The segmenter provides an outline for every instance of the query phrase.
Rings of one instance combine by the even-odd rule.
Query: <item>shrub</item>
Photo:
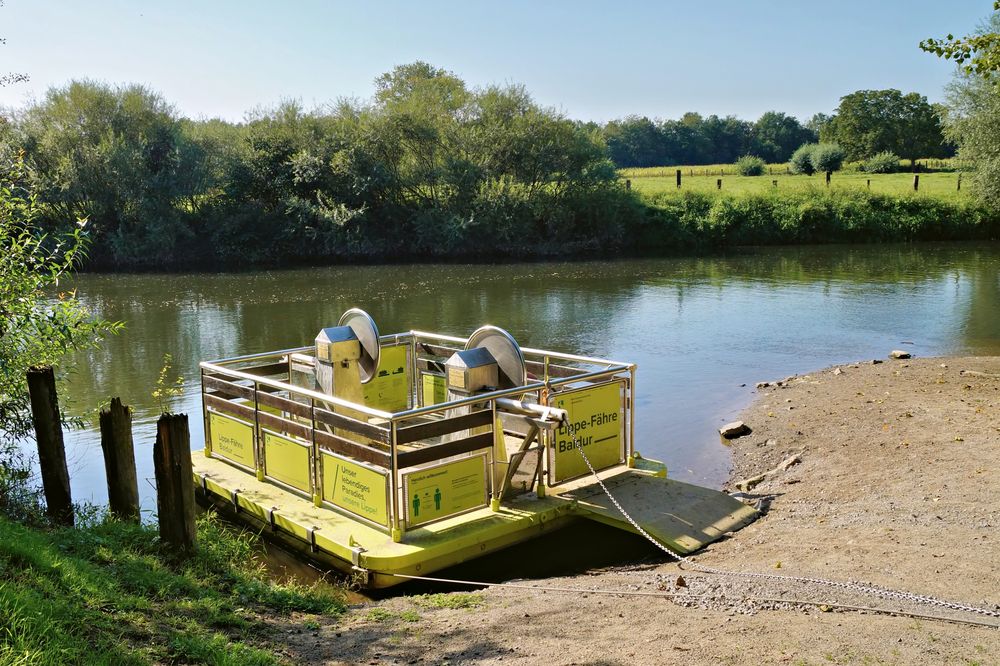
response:
[[[790,159],[790,169],[793,173],[798,174],[812,175],[815,171],[812,160],[812,153],[817,144],[802,144],[792,155]]]
[[[861,170],[868,173],[895,173],[899,167],[899,157],[894,153],[890,151],[884,151],[874,155],[860,165]]]
[[[749,155],[744,155],[738,159],[735,163],[737,173],[742,176],[759,176],[763,174],[765,170],[765,161],[757,156]]]
[[[843,150],[839,145],[830,143],[814,145],[810,155],[810,159],[814,170],[818,172],[830,172],[840,170],[844,160],[845,155]]]

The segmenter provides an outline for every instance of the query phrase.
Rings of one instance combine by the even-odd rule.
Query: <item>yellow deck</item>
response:
[[[390,535],[331,509],[315,507],[312,501],[270,483],[259,481],[250,473],[200,453],[193,456],[195,483],[200,501],[214,506],[243,523],[266,530],[290,547],[317,561],[357,574],[365,586],[386,587],[405,581],[389,574],[428,575],[436,571],[535,537],[578,518],[588,518],[633,531],[589,476],[548,489],[547,497],[538,498],[531,492],[508,502],[497,512],[484,508],[406,531],[402,544],[393,542]],[[723,493],[666,478],[649,471],[621,467],[601,473],[611,491],[648,532],[666,546],[683,553],[691,552],[754,520],[756,511]]]

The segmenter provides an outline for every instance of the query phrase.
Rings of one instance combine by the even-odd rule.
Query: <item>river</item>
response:
[[[718,487],[728,475],[729,457],[715,430],[752,400],[754,384],[845,362],[882,358],[897,347],[917,355],[1000,354],[1000,243],[746,249],[723,256],[637,260],[486,265],[397,265],[334,267],[213,274],[82,274],[72,280],[81,300],[100,317],[124,321],[127,328],[98,349],[78,355],[74,369],[59,386],[67,413],[84,416],[115,395],[134,407],[136,454],[144,513],[155,510],[151,454],[158,403],[151,396],[165,353],[173,355],[176,375],[184,377],[184,393],[164,406],[191,415],[192,447],[204,446],[198,380],[199,361],[310,344],[321,327],[334,325],[345,309],[359,306],[373,315],[382,333],[419,329],[465,336],[486,322],[506,328],[522,345],[637,362],[636,448],[645,455],[666,461],[672,477]],[[75,502],[107,502],[98,431],[95,426],[67,432],[67,448]]]

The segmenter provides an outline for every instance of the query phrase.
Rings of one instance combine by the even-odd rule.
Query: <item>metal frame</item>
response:
[[[401,540],[406,529],[406,519],[399,498],[403,483],[398,440],[400,429],[418,422],[448,421],[444,414],[455,408],[486,403],[494,416],[490,432],[496,429],[497,400],[534,394],[542,404],[554,393],[608,380],[620,380],[624,386],[623,456],[627,463],[634,451],[634,393],[636,366],[628,363],[532,348],[520,348],[529,365],[541,370],[542,378],[529,378],[525,385],[431,405],[421,405],[422,377],[421,360],[438,355],[422,353],[420,345],[430,345],[452,351],[463,349],[468,338],[412,330],[408,332],[379,336],[381,346],[408,345],[409,409],[394,413],[380,410],[291,384],[292,355],[298,363],[313,355],[315,347],[307,346],[208,361],[200,363],[207,456],[219,455],[212,451],[209,413],[213,412],[248,424],[253,428],[255,468],[248,471],[282,487],[293,488],[264,474],[262,427],[282,435],[277,426],[284,422],[295,429],[309,429],[308,439],[286,432],[292,438],[311,442],[311,481],[314,502],[371,524],[391,534],[395,540]],[[389,485],[388,528],[322,500],[322,457],[324,453],[386,472]],[[322,446],[316,435],[321,432],[328,439],[329,434],[317,420],[317,410],[339,412],[338,407],[364,416],[369,422],[347,419],[336,428],[354,433],[360,442],[344,441],[356,450],[373,451],[387,461],[385,467]],[[297,403],[296,414],[283,411],[281,417],[268,416],[269,424],[261,424],[260,393],[286,393],[288,400]],[[254,416],[252,424],[234,412],[228,413],[210,405],[238,404],[224,390],[227,385],[237,393],[252,394],[248,401]],[[549,481],[549,453],[553,439],[551,433],[541,430],[538,436],[542,469],[539,473],[537,492],[544,495],[543,481]],[[286,364],[285,381],[254,373],[255,368],[269,363],[275,365]],[[496,498],[493,475],[487,467],[488,497]],[[441,458],[457,455],[444,450],[438,459],[432,458],[417,465],[423,468]],[[366,440],[372,432],[383,433],[384,441]],[[223,456],[218,456],[242,469],[248,468]],[[491,453],[486,458],[488,465],[493,460],[492,448],[484,447]],[[480,455],[472,448],[467,455]],[[425,448],[433,448],[436,444],[427,443]]]

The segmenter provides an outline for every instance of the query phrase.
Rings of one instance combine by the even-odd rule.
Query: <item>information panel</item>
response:
[[[486,505],[487,497],[486,455],[477,455],[470,458],[455,461],[404,474],[403,479],[407,502],[407,526],[419,525]]]
[[[322,452],[322,487],[323,499],[342,509],[383,526],[388,526],[388,477],[386,472],[379,471],[328,453]]]
[[[254,449],[254,427],[250,424],[213,412],[209,412],[209,420],[210,438],[212,451],[229,460],[250,468],[255,468]]]
[[[447,401],[447,388],[446,381],[444,376],[426,373],[422,374],[422,406],[438,405]]]
[[[586,463],[575,446],[574,439],[578,440],[594,468],[598,470],[621,463],[624,419],[622,407],[622,382],[616,381],[609,383],[555,394],[550,400],[550,406],[565,409],[568,414],[568,423],[559,426],[555,432],[551,456],[550,483],[557,483],[589,473]]]
[[[265,430],[263,434],[265,474],[271,478],[307,493],[311,492],[310,471],[311,446],[286,437]]]
[[[408,345],[399,345],[381,348],[380,359],[376,374],[368,383],[363,385],[363,398],[366,406],[390,412],[405,411],[409,406],[409,385],[406,372]]]

